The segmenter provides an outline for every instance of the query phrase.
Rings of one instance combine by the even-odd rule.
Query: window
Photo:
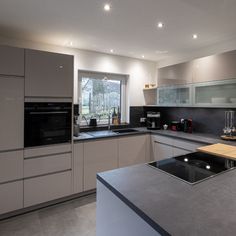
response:
[[[79,72],[79,79],[80,101],[80,113],[81,125],[86,124],[86,119],[87,121],[91,118],[97,118],[98,124],[104,124],[108,122],[108,115],[115,109],[117,113],[119,108],[121,115],[121,121],[124,122],[125,120],[125,99],[126,75],[106,74],[102,73],[86,72]]]

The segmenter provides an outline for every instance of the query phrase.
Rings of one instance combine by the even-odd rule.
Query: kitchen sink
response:
[[[127,133],[140,132],[138,130],[132,129],[122,129],[118,130],[114,130],[114,132],[118,134]]]
[[[112,136],[117,135],[117,133],[110,130],[102,130],[104,131],[99,131],[87,132],[88,135],[95,137],[101,137]]]

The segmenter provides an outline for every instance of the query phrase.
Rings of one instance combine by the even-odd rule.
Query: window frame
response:
[[[82,88],[81,84],[82,82],[82,78],[86,77],[88,78],[90,77],[94,79],[98,79],[103,80],[105,76],[106,77],[110,80],[117,80],[121,81],[120,95],[121,99],[120,98],[121,119],[121,123],[123,123],[127,122],[127,105],[126,107],[127,101],[127,83],[129,76],[130,75],[125,74],[121,74],[111,73],[92,71],[82,70],[78,70],[78,97],[79,111],[80,115],[79,120],[80,126],[87,126],[87,125],[86,121],[82,119]],[[100,123],[97,124],[99,125],[105,125],[108,123],[105,120]]]

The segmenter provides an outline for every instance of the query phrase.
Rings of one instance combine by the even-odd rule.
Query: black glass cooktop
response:
[[[161,170],[173,176],[183,180],[191,184],[195,184],[200,182],[206,179],[217,175],[224,172],[234,169],[236,166],[236,161],[207,154],[198,152],[194,152],[189,154],[159,161],[152,162],[148,164],[153,167]]]

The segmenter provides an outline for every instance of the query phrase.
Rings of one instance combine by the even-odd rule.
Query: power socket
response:
[[[140,123],[142,123],[146,122],[146,118],[145,117],[141,117],[140,119]]]

